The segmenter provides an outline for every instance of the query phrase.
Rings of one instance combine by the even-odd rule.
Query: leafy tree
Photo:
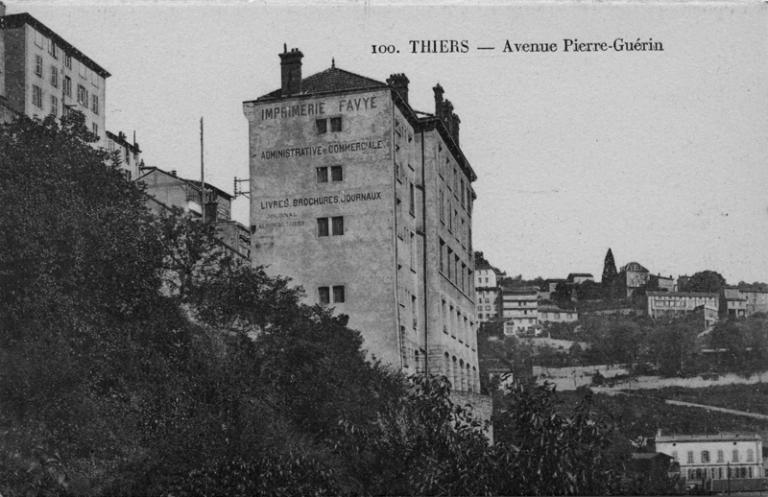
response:
[[[726,286],[726,281],[724,277],[716,271],[709,270],[705,270],[693,274],[687,281],[685,287],[680,289],[682,291],[695,292],[718,293]]]

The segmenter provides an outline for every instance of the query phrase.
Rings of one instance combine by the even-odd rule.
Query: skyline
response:
[[[303,76],[336,66],[383,82],[392,73],[404,72],[410,78],[410,100],[415,109],[433,113],[432,87],[440,81],[461,120],[461,145],[478,176],[473,228],[474,248],[508,275],[563,277],[570,272],[591,272],[599,279],[606,250],[612,248],[618,266],[637,260],[655,274],[687,274],[706,269],[717,270],[730,282],[768,280],[768,263],[759,250],[768,243],[768,204],[763,193],[768,182],[768,78],[765,4],[670,5],[558,4],[467,7],[380,7],[376,6],[283,8],[251,5],[56,5],[7,1],[7,14],[29,12],[113,74],[106,82],[107,130],[136,133],[147,165],[176,170],[185,178],[199,178],[199,117],[205,117],[206,181],[232,193],[232,177],[248,177],[247,124],[241,104],[280,87],[279,53],[284,45],[304,51]],[[663,42],[664,52],[516,54],[500,52],[505,41],[612,40],[625,35]],[[471,49],[465,54],[410,54],[411,40],[450,39],[467,40]],[[248,201],[240,197],[233,206],[234,218],[248,226]],[[401,54],[371,55],[373,44],[397,44]],[[478,51],[476,46],[496,46],[494,51]]]

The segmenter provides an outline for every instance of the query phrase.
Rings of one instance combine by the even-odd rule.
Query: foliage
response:
[[[680,288],[680,291],[693,292],[719,293],[721,289],[726,286],[726,281],[724,277],[716,271],[709,270],[705,270],[693,274],[687,281],[684,287]]]
[[[498,444],[490,448],[475,416],[459,399],[445,378],[421,375],[408,379],[367,358],[360,333],[347,327],[347,317],[318,306],[301,305],[302,290],[240,262],[217,242],[211,228],[172,212],[158,219],[148,213],[142,188],[126,180],[108,155],[91,147],[92,139],[77,114],[58,123],[51,117],[39,123],[25,118],[0,129],[0,198],[7,207],[0,215],[0,269],[4,284],[0,288],[0,440],[0,494],[5,495],[314,495],[602,493],[614,491],[619,469],[607,450],[615,445],[608,426],[592,417],[587,403],[565,418],[555,412],[550,392],[530,386],[514,387],[497,412],[501,430]]]
[[[605,287],[610,288],[613,284],[618,274],[613,254],[611,248],[609,248],[606,254],[604,261],[603,274],[602,272],[601,284]]]

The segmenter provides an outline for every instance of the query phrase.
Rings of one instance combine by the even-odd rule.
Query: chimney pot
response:
[[[391,75],[387,80],[387,84],[402,98],[405,103],[408,103],[408,90],[409,80],[405,74],[401,73],[397,73]]]
[[[301,60],[303,56],[302,52],[297,48],[293,48],[289,53],[287,50],[287,45],[284,43],[284,52],[279,55],[281,62],[281,91],[283,96],[295,94],[301,92],[302,66]]]

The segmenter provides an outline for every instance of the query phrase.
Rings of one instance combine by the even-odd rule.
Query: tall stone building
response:
[[[17,114],[42,118],[50,114],[61,117],[72,110],[84,114],[86,127],[100,139],[96,146],[105,146],[105,97],[106,81],[110,73],[51,29],[28,13],[21,13],[0,16],[0,51],[5,53],[0,68],[0,119],[7,120]],[[4,14],[4,7],[0,5],[0,14]]]
[[[415,111],[409,103],[408,77],[394,73],[385,83],[334,67],[303,78],[301,51],[284,49],[281,55],[281,87],[243,105],[249,124],[251,199],[252,261],[267,265],[269,273],[288,276],[304,287],[309,301],[326,304],[350,316],[350,326],[361,331],[368,353],[406,372],[446,373],[457,391],[472,395],[479,391],[472,244],[472,208],[475,197],[471,184],[477,177],[459,145],[459,120],[439,83],[434,88],[434,115]]]

